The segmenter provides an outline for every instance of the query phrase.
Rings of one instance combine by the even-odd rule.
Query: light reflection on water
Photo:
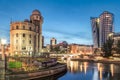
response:
[[[72,61],[67,61],[67,65],[68,71],[65,75],[59,78],[58,80],[120,80],[120,65],[113,64],[109,64],[95,63],[86,62]]]
[[[76,61],[72,61],[68,60],[70,61],[66,61],[68,70],[66,74],[63,73],[63,74],[51,76],[51,77],[42,78],[38,79],[33,79],[36,80],[120,80],[120,64],[108,64],[96,63],[84,62]],[[1,77],[1,73],[0,75]]]

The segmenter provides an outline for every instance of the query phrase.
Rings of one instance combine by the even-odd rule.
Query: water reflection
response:
[[[57,80],[120,80],[120,75],[119,77],[120,73],[120,65],[110,64],[95,63],[86,62],[72,61],[68,60],[70,61],[67,61],[67,64],[68,70],[67,74]]]
[[[5,70],[2,68],[0,68],[0,80],[5,80]]]
[[[110,64],[110,70],[113,77],[114,75],[114,65],[112,64]]]

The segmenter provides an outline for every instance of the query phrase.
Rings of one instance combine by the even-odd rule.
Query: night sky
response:
[[[41,13],[44,18],[44,22],[42,28],[43,31],[42,32],[44,36],[45,40],[45,44],[49,44],[52,37],[54,37],[57,39],[58,43],[62,41],[67,41],[68,43],[87,44],[92,44],[92,34],[91,30],[90,17],[97,17],[104,11],[108,11],[114,14],[114,31],[116,32],[120,32],[120,0],[0,0],[0,38],[6,38],[8,41],[9,43],[9,35],[10,25],[10,21],[24,21],[24,19],[29,19],[29,17],[34,9],[36,9],[40,10]]]

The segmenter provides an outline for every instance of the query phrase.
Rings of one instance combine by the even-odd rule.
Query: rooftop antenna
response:
[[[10,25],[12,22],[12,17],[10,20]]]

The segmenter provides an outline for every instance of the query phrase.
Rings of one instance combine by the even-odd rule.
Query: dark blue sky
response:
[[[7,38],[9,42],[9,34],[10,22],[11,18],[13,21],[22,21],[27,18],[28,19],[34,9],[36,9],[40,10],[41,13],[44,18],[43,29],[43,34],[45,38],[45,44],[48,44],[50,39],[50,38],[54,37],[60,42],[64,40],[65,40],[70,43],[87,44],[92,44],[92,35],[91,30],[90,17],[97,17],[104,11],[108,11],[114,14],[115,18],[114,26],[115,28],[115,32],[119,32],[120,30],[120,0],[0,0],[0,38]]]

